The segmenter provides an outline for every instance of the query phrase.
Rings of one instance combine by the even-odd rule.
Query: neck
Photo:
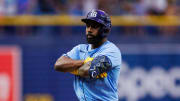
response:
[[[107,41],[107,38],[104,38],[103,40],[96,44],[92,44],[92,49],[98,48],[99,47]]]

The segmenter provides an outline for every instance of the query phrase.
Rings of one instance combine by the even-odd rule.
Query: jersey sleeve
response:
[[[112,64],[112,68],[117,67],[121,67],[118,65],[121,65],[121,54],[119,49],[115,47],[110,47],[105,49],[98,55],[103,55],[107,56],[110,60]]]
[[[66,56],[72,59],[77,60],[79,59],[79,46],[80,45],[76,46],[71,50],[68,52],[62,55],[65,56]]]

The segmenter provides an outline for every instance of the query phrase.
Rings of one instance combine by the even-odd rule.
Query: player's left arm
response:
[[[104,78],[108,76],[108,71],[112,69],[117,67],[118,69],[121,64],[121,54],[120,50],[116,47],[114,46],[110,46],[112,47],[108,47],[101,52],[98,56],[94,57],[95,58],[91,61],[93,62],[90,62],[90,65],[86,65],[85,64],[79,68],[78,70],[79,72],[82,68],[82,72],[83,70],[87,66],[89,67],[88,71],[86,68],[84,71],[86,75],[85,74],[86,78],[88,76],[92,78]],[[85,66],[84,68],[83,66],[84,66]],[[84,76],[83,74],[82,76]]]
[[[90,60],[90,62],[84,62],[84,64],[79,68],[78,69],[75,75],[78,75],[82,77],[100,78],[104,78],[108,76],[108,71],[112,69],[117,67],[118,68],[120,67],[121,63],[121,53],[119,49],[116,46],[112,45],[111,45],[103,49],[104,50],[100,52],[97,56]]]

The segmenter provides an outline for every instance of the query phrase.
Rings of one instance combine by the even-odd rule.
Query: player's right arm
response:
[[[56,62],[54,66],[54,68],[56,71],[65,72],[71,72],[78,69],[80,67],[84,64],[84,61],[82,60],[74,60],[66,56],[61,56]]]

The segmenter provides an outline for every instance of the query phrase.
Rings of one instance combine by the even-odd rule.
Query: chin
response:
[[[88,45],[89,44],[95,44],[93,45],[100,44],[98,43],[102,41],[102,38],[98,37],[95,37],[91,38],[86,37]]]
[[[87,43],[90,44],[95,44],[97,42],[93,39],[91,39],[87,38]]]
[[[89,40],[87,40],[87,43],[90,44],[94,44],[96,42]]]

